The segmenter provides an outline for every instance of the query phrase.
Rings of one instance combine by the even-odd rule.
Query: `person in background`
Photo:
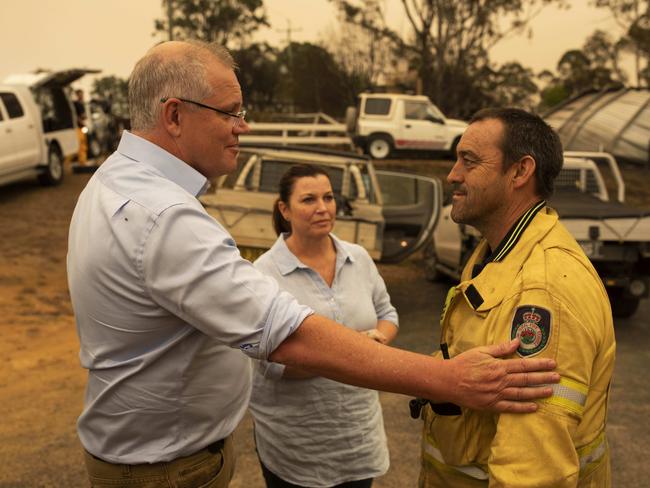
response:
[[[385,474],[389,466],[389,457],[380,404],[377,391],[351,386],[322,377],[308,370],[260,360],[254,367],[253,390],[249,409],[254,417],[256,446],[267,488],[309,487],[313,488],[330,487],[369,488],[375,477]],[[383,344],[389,344],[398,331],[398,318],[383,281],[372,259],[361,246],[340,240],[331,233],[336,219],[336,203],[329,176],[323,168],[311,165],[293,165],[280,180],[279,197],[273,209],[273,222],[278,238],[273,247],[255,262],[255,267],[278,282],[281,288],[318,313]]]
[[[76,98],[73,103],[77,119],[77,126],[76,130],[77,134],[79,148],[78,149],[77,158],[78,164],[83,166],[87,164],[88,143],[85,131],[87,118],[86,108],[84,98],[84,93],[82,89],[76,89],[75,94]]]
[[[539,410],[529,415],[494,414],[433,404],[425,410],[420,487],[489,487],[609,487],[611,483],[606,428],[608,394],[614,366],[615,342],[611,310],[604,285],[580,246],[561,223],[556,212],[545,204],[564,160],[560,137],[539,117],[519,109],[499,108],[481,110],[471,120],[457,147],[458,157],[446,180],[453,185],[452,220],[476,227],[484,237],[469,259],[461,275],[461,283],[450,290],[441,321],[441,354],[452,358],[474,347],[517,337],[522,341],[515,354],[519,357],[543,357],[556,359],[561,378],[551,397],[539,401]]]

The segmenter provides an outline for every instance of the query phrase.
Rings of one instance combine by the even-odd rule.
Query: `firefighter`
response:
[[[605,433],[609,387],[614,366],[615,342],[610,304],[600,278],[578,244],[559,221],[556,212],[545,204],[564,159],[558,135],[540,118],[518,109],[487,109],[476,113],[459,143],[457,160],[446,179],[453,187],[452,220],[476,227],[484,236],[462,272],[460,284],[449,291],[441,320],[440,356],[453,357],[473,347],[518,337],[522,340],[516,354],[522,357],[546,357],[556,359],[561,379],[550,398],[539,401],[536,413],[521,415],[484,413],[448,404],[430,404],[425,406],[420,487],[607,487],[611,486],[609,450]]]
[[[73,103],[77,118],[77,130],[76,128],[78,142],[79,146],[77,156],[78,165],[85,166],[88,160],[88,146],[87,129],[86,125],[87,121],[87,114],[83,90],[77,89],[75,92],[76,99]]]

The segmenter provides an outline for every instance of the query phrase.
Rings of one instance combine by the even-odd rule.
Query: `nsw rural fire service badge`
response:
[[[511,339],[518,337],[520,338],[520,344],[517,353],[521,356],[531,356],[540,352],[547,346],[551,330],[551,315],[549,311],[541,307],[530,305],[525,305],[517,308],[515,312],[511,327]]]

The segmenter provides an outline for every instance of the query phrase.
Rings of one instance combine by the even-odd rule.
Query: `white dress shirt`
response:
[[[231,433],[243,416],[250,396],[250,358],[265,359],[312,312],[241,258],[233,240],[226,230],[206,213],[196,197],[208,186],[205,178],[191,167],[158,146],[125,131],[117,151],[97,170],[80,196],[71,221],[67,264],[69,285],[81,347],[80,352],[81,365],[89,370],[84,408],[77,425],[82,444],[92,454],[109,462],[131,464],[166,461],[191,454]]]
[[[253,376],[253,391],[250,408],[255,420],[255,434],[258,453],[265,466],[285,481],[302,486],[316,487],[329,487],[345,482],[377,477],[386,473],[390,464],[381,408],[377,391],[351,386],[321,377],[299,380],[282,378],[284,365],[265,361],[256,361]],[[357,330],[368,330],[376,327],[378,320],[386,320],[398,325],[398,316],[390,301],[384,282],[367,252],[360,246],[342,241],[331,235],[336,248],[335,277],[330,288],[317,272],[304,264],[287,248],[284,236],[280,236],[271,249],[254,263],[257,268],[277,280],[281,287],[296,297],[300,303],[310,306],[319,314]]]

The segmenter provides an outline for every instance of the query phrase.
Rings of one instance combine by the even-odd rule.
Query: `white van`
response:
[[[77,122],[75,112],[65,87],[87,73],[95,73],[95,70],[72,69],[58,72],[45,72],[33,74],[11,75],[0,86],[0,185],[32,177],[38,177],[43,184],[52,185],[59,184],[63,178],[63,163],[65,158],[74,156],[78,150],[78,141],[76,131]]]

